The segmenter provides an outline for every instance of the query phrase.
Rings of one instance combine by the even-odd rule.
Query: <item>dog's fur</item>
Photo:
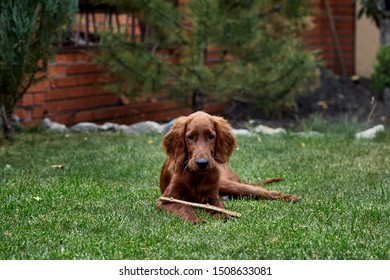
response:
[[[212,116],[203,112],[197,112],[185,117],[178,118],[175,124],[166,135],[163,141],[163,146],[167,154],[167,158],[162,168],[160,178],[160,187],[161,193],[165,197],[212,205],[223,208],[224,204],[220,198],[221,195],[238,196],[250,196],[268,199],[277,199],[294,202],[299,200],[297,196],[284,194],[279,192],[266,190],[260,186],[266,183],[282,180],[278,177],[255,184],[240,183],[240,177],[232,171],[228,164],[229,157],[236,147],[236,142],[230,126],[226,120],[220,117]],[[196,214],[191,206],[174,203],[158,201],[157,207],[162,208],[179,217],[192,223],[196,223],[202,220]],[[220,215],[220,217],[229,218],[228,214]]]

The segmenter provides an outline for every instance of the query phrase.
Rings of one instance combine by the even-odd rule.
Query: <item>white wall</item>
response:
[[[356,19],[356,40],[355,42],[356,46],[355,50],[356,54],[355,58],[356,60],[356,74],[365,77],[369,78],[373,71],[373,66],[375,62],[377,52],[379,48],[380,44],[380,39],[379,30],[373,21],[368,19],[368,18],[364,16],[359,19]],[[358,12],[359,7],[357,7]]]

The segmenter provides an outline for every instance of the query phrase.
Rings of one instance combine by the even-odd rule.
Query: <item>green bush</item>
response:
[[[202,109],[203,101],[211,96],[221,100],[236,100],[256,105],[267,113],[273,113],[295,107],[295,99],[318,81],[317,61],[313,53],[306,51],[299,35],[309,24],[308,12],[304,1],[259,0],[251,1],[188,1],[184,13],[170,2],[165,0],[155,1],[136,1],[110,0],[113,4],[127,11],[136,11],[141,15],[145,25],[150,26],[153,31],[142,40],[135,40],[130,36],[119,34],[105,34],[104,45],[97,61],[108,67],[110,72],[124,83],[113,88],[116,92],[135,98],[148,97],[164,92],[173,99],[182,101],[194,109]],[[210,65],[206,64],[209,48],[214,50],[217,63]],[[167,50],[173,51],[173,56],[179,59],[177,64],[167,56]]]
[[[390,44],[389,44],[382,46],[379,50],[377,56],[377,61],[374,67],[374,72],[372,76],[372,81],[374,90],[376,91],[378,95],[382,94],[384,89],[387,87],[390,87]]]
[[[3,131],[4,138],[12,141],[14,132],[14,122],[12,117],[13,111],[17,101],[21,99],[31,85],[45,78],[48,63],[53,54],[55,46],[58,42],[60,33],[65,27],[70,26],[72,20],[78,9],[78,0],[20,0],[16,1],[12,0],[0,0],[0,118],[3,124],[0,128],[0,135]]]

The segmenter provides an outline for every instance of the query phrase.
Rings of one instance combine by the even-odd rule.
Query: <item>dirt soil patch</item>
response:
[[[333,120],[346,116],[362,122],[368,122],[373,125],[383,123],[381,124],[390,125],[390,106],[384,102],[383,98],[376,96],[371,88],[369,79],[361,78],[356,81],[349,79],[343,80],[334,74],[325,70],[321,70],[321,81],[320,85],[316,90],[298,98],[297,103],[298,107],[296,111],[292,112],[284,112],[281,117],[266,117],[262,112],[248,104],[240,103],[234,103],[232,107],[226,112],[226,116],[235,127],[244,127],[249,119],[255,122],[275,127],[296,128],[301,120],[305,119],[314,114],[321,116],[327,120]]]

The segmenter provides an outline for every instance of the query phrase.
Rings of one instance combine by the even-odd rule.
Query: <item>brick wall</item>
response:
[[[328,17],[325,8],[324,0],[311,0],[310,5],[314,27],[302,36],[307,44],[309,49],[314,50],[320,50],[319,57],[323,59],[324,65],[330,70],[338,74],[342,74],[342,68],[336,52],[334,41],[332,35]],[[342,57],[347,75],[355,75],[355,7],[352,0],[328,0],[333,16],[337,35],[341,50]]]
[[[119,123],[128,124],[144,120],[151,120],[161,122],[167,121],[175,117],[191,113],[191,109],[187,108],[176,102],[165,100],[153,100],[148,102],[133,104],[125,102],[119,96],[112,93],[106,87],[111,81],[104,68],[95,65],[90,62],[91,57],[87,54],[74,52],[58,54],[50,65],[48,71],[48,79],[31,87],[19,102],[15,112],[21,119],[24,125],[36,125],[46,116],[55,121],[69,125],[84,121],[103,123],[108,121]],[[307,44],[309,49],[321,50],[320,56],[324,61],[327,68],[337,73],[341,74],[341,68],[336,53],[323,0],[311,0],[311,6],[313,13],[314,28],[304,34],[303,37]],[[352,0],[329,0],[335,23],[345,65],[348,74],[354,74],[355,70],[354,46],[355,32],[354,6]],[[206,105],[205,110],[211,113],[218,114],[223,113],[224,103],[211,103]],[[208,64],[212,64],[220,55],[219,50],[211,48],[207,54]]]
[[[179,116],[191,113],[190,109],[177,102],[157,99],[141,103],[129,103],[119,96],[110,92],[107,87],[112,80],[103,67],[92,64],[90,55],[81,53],[66,53],[56,55],[54,61],[48,66],[48,79],[32,86],[18,103],[15,113],[21,118],[22,123],[27,126],[39,124],[45,116],[54,121],[69,125],[85,121],[98,123],[113,122],[124,124],[129,124],[145,120],[151,120],[159,122],[164,122]],[[216,114],[223,113],[224,103],[212,102],[205,106],[206,111]]]

